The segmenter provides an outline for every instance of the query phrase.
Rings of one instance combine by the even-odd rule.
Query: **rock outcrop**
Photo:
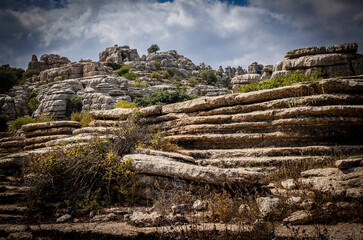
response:
[[[14,120],[16,117],[16,110],[14,100],[14,98],[4,94],[0,94],[0,113],[1,115],[4,114],[8,116],[9,118],[9,120]]]
[[[326,77],[346,76],[359,75],[363,74],[363,55],[357,53],[358,45],[355,43],[347,43],[345,44],[329,46],[327,50],[324,46],[309,47],[291,50],[287,52],[286,57],[289,59],[276,63],[273,70],[274,71],[273,76],[280,73],[295,72],[311,73],[315,71],[321,71],[322,75]]]
[[[56,54],[45,54],[41,56],[40,60],[39,62],[36,55],[33,55],[31,60],[28,64],[28,69],[26,70],[32,70],[43,71],[47,69],[56,68],[58,68],[71,62],[70,61],[67,57],[62,57]]]
[[[42,71],[39,76],[41,82],[53,82],[56,77],[60,77],[62,80],[67,79],[72,79],[99,75],[103,75],[107,74],[111,71],[102,64],[98,62],[94,62],[86,60],[85,61],[81,61],[77,63],[71,63],[64,65],[60,67]]]
[[[113,47],[106,48],[106,50],[99,53],[99,62],[103,63],[106,62],[112,62],[121,63],[129,61],[139,61],[141,60],[137,51],[137,49],[132,49],[131,50],[129,46],[120,46],[116,45]]]

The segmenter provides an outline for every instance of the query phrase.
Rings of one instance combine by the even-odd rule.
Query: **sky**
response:
[[[161,51],[174,50],[190,59],[196,64],[203,62],[210,65],[216,70],[219,66],[241,66],[245,69],[253,62],[264,64],[273,64],[284,59],[285,53],[292,49],[310,46],[326,46],[354,41],[361,47],[357,50],[362,53],[363,45],[363,0],[227,0],[103,0],[0,0],[0,65],[9,63],[11,67],[21,67],[26,69],[33,53],[40,59],[40,55],[54,53],[68,57],[72,62],[87,58],[98,62],[98,53],[115,44],[120,46],[127,45],[138,50],[139,55],[147,54],[147,48],[152,44],[158,44]]]

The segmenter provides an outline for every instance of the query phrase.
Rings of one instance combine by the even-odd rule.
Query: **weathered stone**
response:
[[[141,116],[146,117],[150,116],[159,115],[161,114],[161,106],[157,105],[153,106],[147,107],[140,109],[140,111],[139,112]]]
[[[194,163],[195,161],[196,160],[192,157],[182,154],[171,152],[167,152],[154,150],[141,148],[137,148],[132,152],[135,153],[140,154],[144,154],[156,156],[167,157],[180,160],[187,162],[191,162]]]
[[[76,128],[72,127],[57,127],[53,128],[48,128],[40,129],[25,133],[26,138],[41,136],[58,135],[62,135],[66,134],[67,135],[71,135],[72,133]]]
[[[281,200],[278,198],[265,197],[261,197],[256,199],[256,202],[258,206],[260,213],[262,217],[268,217],[274,214],[277,214],[278,212],[279,207],[281,204]]]
[[[90,111],[91,116],[95,119],[107,119],[124,120],[126,119],[134,113],[137,109],[131,108],[115,108],[117,109],[107,110],[96,110]]]
[[[1,115],[4,114],[8,116],[9,116],[9,120],[13,120],[16,119],[16,111],[15,107],[14,98],[13,98],[9,96],[4,94],[0,94],[0,113]]]
[[[307,47],[291,50],[287,52],[285,57],[288,58],[294,58],[309,55],[323,54],[326,53],[326,48],[323,46],[315,46],[311,47]]]
[[[300,211],[298,211],[293,213],[288,217],[284,219],[283,218],[283,223],[287,224],[291,224],[295,225],[300,224],[305,224],[309,222],[313,219],[313,215],[308,211],[304,210]]]
[[[347,159],[339,160],[335,162],[335,166],[340,169],[345,169],[360,166],[358,165],[362,165],[363,161],[363,159],[361,158],[355,158],[353,159]]]
[[[247,185],[252,184],[262,184],[266,182],[266,179],[263,173],[246,170],[242,168],[236,169],[221,169],[214,167],[203,167],[185,163],[179,162],[173,159],[165,157],[136,154],[125,155],[124,160],[131,159],[131,167],[139,173],[173,177],[178,177],[189,180],[206,183],[221,185],[236,183],[243,183]]]
[[[197,200],[193,203],[192,208],[193,210],[197,211],[201,211],[206,209],[206,203],[204,201],[200,200]]]
[[[358,45],[355,43],[344,43],[346,44],[333,45],[328,47],[327,52],[330,53],[356,53],[358,49]]]
[[[25,132],[30,132],[34,130],[45,129],[49,128],[66,127],[80,128],[83,125],[79,122],[75,121],[49,121],[51,122],[33,123],[23,125],[21,129]]]
[[[127,46],[120,46],[116,45],[113,47],[109,47],[108,49],[107,47],[105,51],[99,53],[99,62],[111,62],[122,63],[127,60],[130,61],[137,61],[141,60],[136,49],[131,49]]]
[[[290,190],[295,188],[296,187],[296,183],[295,185],[294,179],[288,179],[286,180],[281,182],[281,184],[285,189],[289,189]]]
[[[56,222],[59,223],[61,223],[69,221],[72,217],[70,214],[67,214],[63,215],[61,217],[57,218]]]
[[[158,226],[161,224],[162,220],[162,216],[156,212],[153,212],[149,214],[148,213],[138,212],[133,212],[133,214],[129,216],[126,216],[126,220],[130,223],[137,226],[141,227],[150,226]]]
[[[307,68],[320,67],[336,65],[347,64],[349,61],[349,56],[345,54],[337,53],[334,53],[330,54],[322,54],[310,56],[304,56],[294,59],[290,59],[286,60],[286,69],[289,70],[302,69]]]

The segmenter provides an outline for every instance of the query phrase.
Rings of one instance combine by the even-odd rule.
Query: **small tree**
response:
[[[156,44],[152,44],[147,50],[149,54],[155,53],[160,50],[159,46]]]

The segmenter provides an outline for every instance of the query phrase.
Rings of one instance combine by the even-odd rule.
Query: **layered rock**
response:
[[[248,74],[260,74],[260,76],[263,72],[264,66],[261,64],[256,63],[258,62],[253,62],[252,64],[248,66]]]
[[[165,69],[170,68],[181,69],[185,69],[191,71],[196,69],[196,67],[191,60],[177,53],[178,52],[174,50],[170,50],[166,52],[161,52],[153,54],[149,54],[146,58],[147,61],[152,62],[158,62],[160,63],[162,68]]]
[[[1,115],[4,114],[8,116],[9,118],[9,120],[14,120],[16,117],[16,110],[14,100],[14,98],[4,94],[0,94],[0,113]]]
[[[233,78],[231,82],[233,87],[232,88],[233,90],[237,90],[241,86],[260,81],[261,77],[261,75],[259,74],[242,74],[244,75],[239,75]]]
[[[120,46],[116,45],[113,47],[106,48],[106,50],[99,53],[99,62],[103,63],[106,62],[112,62],[121,63],[129,61],[139,61],[141,60],[137,51],[137,49],[132,49],[131,50],[129,46]]]
[[[9,92],[9,96],[13,97],[15,106],[15,109],[20,113],[26,114],[28,111],[27,103],[29,102],[30,98],[29,94],[31,91],[29,87],[25,85],[21,85],[23,86],[16,86],[10,89]]]
[[[81,127],[81,125],[79,122],[71,121],[50,121],[52,122],[35,123],[27,124],[22,126],[22,130],[23,130],[25,134],[24,145],[24,149],[27,150],[46,147],[46,143],[52,140],[66,138],[72,136],[73,131]]]
[[[47,69],[56,68],[58,68],[71,62],[70,61],[68,58],[59,56],[60,55],[54,54],[45,54],[41,56],[40,60],[39,62],[36,55],[32,55],[32,59],[31,60],[28,64],[28,69],[26,70],[32,70],[43,71]]]
[[[292,72],[296,72],[311,73],[315,71],[321,71],[322,75],[328,77],[359,75],[363,74],[363,59],[362,55],[357,53],[358,45],[355,43],[347,43],[345,44],[329,46],[327,50],[324,46],[308,47],[288,51],[286,55],[288,59],[277,63],[274,67],[273,77],[277,74]]]
[[[57,68],[54,68],[47,70],[42,71],[39,76],[41,82],[49,82],[54,81],[55,77],[60,77],[64,80],[65,79],[72,79],[92,76],[109,74],[110,70],[102,64],[98,62],[86,61],[81,61],[78,63],[70,63]]]

